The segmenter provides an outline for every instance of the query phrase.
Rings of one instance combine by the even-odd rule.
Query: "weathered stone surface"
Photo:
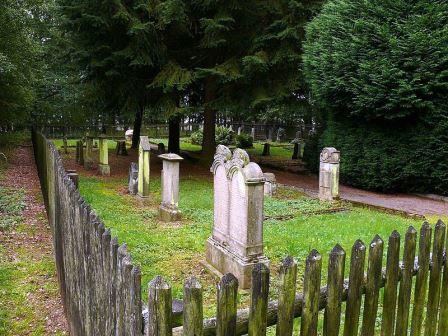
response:
[[[227,147],[220,145],[217,149],[211,170],[214,174],[214,223],[212,236],[207,240],[206,253],[206,260],[212,267],[221,273],[231,272],[237,277],[242,288],[250,287],[251,272],[254,265],[259,262],[268,263],[267,259],[263,256],[263,226],[264,176],[259,166],[249,160],[248,154],[243,149],[236,149],[232,155]]]
[[[117,141],[116,150],[116,155],[128,156],[126,145],[126,141],[124,140],[119,140]]]
[[[149,196],[150,169],[150,152],[151,148],[149,142],[148,136],[141,136],[140,139],[139,149],[138,176],[138,191],[137,195],[141,198],[148,198]]]
[[[87,169],[92,169],[93,165],[93,138],[91,137],[86,137],[86,145],[84,161],[84,168]]]
[[[110,167],[108,163],[108,141],[107,137],[103,136],[99,136],[99,160],[98,171],[100,175],[105,176],[110,176]]]
[[[277,183],[276,179],[275,174],[271,173],[264,173],[265,182],[264,187],[264,194],[267,196],[274,196],[277,190]]]
[[[335,200],[339,198],[339,172],[340,152],[332,147],[327,147],[322,150],[320,157],[319,184],[319,199],[329,201]]]
[[[128,188],[130,194],[132,195],[136,195],[138,192],[138,164],[132,161],[129,169]]]
[[[285,134],[285,130],[284,129],[280,127],[281,128],[278,128],[277,132],[276,141],[278,142],[282,142],[284,138]]]
[[[161,174],[162,194],[162,202],[159,208],[160,219],[167,222],[180,220],[181,216],[181,212],[178,208],[179,196],[179,163],[184,159],[178,155],[173,153],[159,155],[159,158],[163,160],[163,169]]]

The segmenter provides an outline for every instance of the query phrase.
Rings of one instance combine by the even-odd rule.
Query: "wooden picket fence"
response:
[[[291,335],[300,327],[300,335],[308,336],[321,334],[331,336],[407,335],[448,336],[448,264],[445,250],[446,226],[441,220],[433,228],[425,222],[418,233],[412,226],[406,231],[403,249],[400,235],[395,231],[389,236],[386,260],[383,264],[384,241],[377,235],[368,246],[357,240],[351,250],[348,279],[343,278],[346,267],[346,252],[337,244],[329,254],[326,286],[321,286],[322,272],[322,256],[314,249],[306,259],[302,293],[297,292],[297,263],[292,257],[285,258],[279,269],[278,300],[269,301],[270,271],[265,265],[259,264],[253,269],[249,308],[238,309],[238,280],[228,273],[218,282],[216,317],[203,318],[203,287],[194,277],[184,283],[183,308],[173,313],[173,303],[170,284],[159,276],[148,284],[147,306],[141,296],[141,276],[139,268],[134,266],[125,244],[120,245],[78,192],[64,170],[61,159],[54,145],[41,134],[34,132],[33,139],[36,159],[49,218],[53,232],[55,253],[60,289],[72,335],[144,335],[149,336],[192,335],[266,335],[269,326],[275,326],[276,335]]]

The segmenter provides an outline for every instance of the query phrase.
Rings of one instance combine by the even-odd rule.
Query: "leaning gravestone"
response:
[[[98,171],[100,175],[105,176],[110,176],[110,167],[108,161],[108,141],[107,137],[103,135],[99,137],[99,158]]]
[[[159,208],[159,216],[162,221],[169,222],[180,220],[181,214],[180,210],[178,209],[179,195],[179,163],[184,159],[178,155],[173,153],[159,155],[158,157],[163,160],[163,169],[161,174],[162,194],[162,202]]]
[[[128,189],[130,194],[132,195],[136,195],[138,191],[138,167],[137,163],[133,162],[132,161],[129,170]]]
[[[322,150],[320,157],[319,182],[319,199],[326,201],[331,201],[335,200],[339,198],[339,174],[340,152],[332,147],[327,147]]]
[[[245,289],[249,288],[251,284],[251,274],[254,267],[257,263],[269,264],[268,260],[263,254],[263,225],[264,175],[257,163],[250,162],[248,154],[244,150],[236,149],[232,155],[227,147],[220,145],[217,149],[214,161],[211,170],[214,174],[214,222],[212,236],[207,240],[206,249],[206,259],[209,266],[221,274],[230,273],[234,274],[239,282],[240,288]]]
[[[146,136],[141,136],[139,145],[138,180],[138,191],[137,196],[143,199],[150,197],[149,196],[150,171],[150,151],[151,149],[148,137]]]

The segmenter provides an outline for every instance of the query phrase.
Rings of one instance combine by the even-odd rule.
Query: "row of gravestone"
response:
[[[211,169],[214,177],[214,218],[212,236],[206,241],[206,257],[207,265],[213,270],[221,274],[232,273],[238,278],[241,288],[246,288],[250,286],[252,270],[257,263],[269,264],[268,260],[263,253],[263,218],[264,195],[274,195],[276,188],[276,182],[275,175],[271,173],[263,173],[258,164],[251,162],[247,153],[243,150],[238,148],[232,153],[228,147],[219,144],[216,151]],[[164,221],[180,221],[179,200],[179,165],[183,158],[176,154],[169,153],[157,156],[163,161],[163,167],[161,175],[162,201],[159,207],[159,217]],[[147,136],[140,136],[138,163],[131,162],[129,173],[129,192],[142,200],[148,199],[150,195],[150,164],[151,146]],[[333,148],[324,148],[320,155],[319,196],[321,200],[331,201],[337,199],[339,194],[339,152]],[[100,136],[99,147],[99,174],[104,175],[110,175],[110,168],[108,162],[108,147],[107,138]],[[92,151],[93,145],[93,138],[88,137],[86,141],[86,152],[84,157],[82,143],[77,145],[77,161],[91,168],[93,161]],[[159,143],[158,152],[164,150]]]
[[[263,253],[263,215],[264,196],[274,194],[276,187],[275,175],[271,173],[263,173],[258,164],[251,162],[247,153],[243,150],[238,148],[232,153],[228,147],[219,144],[216,151],[211,169],[214,177],[214,215],[212,236],[206,241],[206,258],[207,266],[219,274],[232,273],[237,277],[241,288],[250,288],[252,269],[258,263],[269,264],[268,260]],[[179,162],[183,159],[175,154],[163,154],[158,156],[163,160],[162,181],[162,203],[159,208],[160,218],[165,221],[173,221],[181,219],[178,207],[179,195]],[[339,159],[339,152],[333,148],[326,148],[321,152],[320,163],[319,196],[322,200],[333,200],[338,197]],[[131,163],[129,175],[129,192],[142,199],[149,197],[150,148],[148,137],[141,137],[139,149],[139,164]]]

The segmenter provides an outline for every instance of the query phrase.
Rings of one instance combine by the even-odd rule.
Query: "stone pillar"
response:
[[[159,208],[159,215],[161,220],[167,222],[176,221],[180,220],[181,214],[178,208],[179,196],[179,163],[184,159],[178,155],[173,153],[159,155],[159,158],[163,160],[163,169],[161,173],[162,191],[162,202]]]
[[[147,136],[140,136],[139,151],[138,174],[138,191],[137,195],[141,198],[149,198],[150,169],[150,145],[149,140]]]
[[[255,127],[252,127],[251,130],[251,136],[254,141],[255,141]]]
[[[319,199],[326,201],[331,201],[335,200],[339,198],[339,174],[340,152],[332,147],[327,147],[322,150],[320,157],[319,184]]]
[[[84,151],[83,153],[84,147],[83,142],[82,140],[78,140],[77,143],[76,151],[77,159],[77,163],[81,165],[84,165]]]
[[[129,171],[128,184],[128,188],[130,195],[136,195],[138,191],[138,167],[137,163],[133,162],[132,161],[130,167]]]
[[[243,127],[244,126],[239,126],[237,132],[238,135],[241,135]]]
[[[86,136],[86,145],[84,161],[84,168],[87,169],[92,169],[93,163],[93,138],[88,136],[87,138]]]
[[[264,192],[264,176],[260,168],[256,163],[250,162],[248,154],[243,149],[236,149],[229,161],[229,150],[224,146],[218,146],[212,170],[215,174],[215,181],[222,184],[214,184],[215,194],[215,220],[212,237],[207,240],[206,251],[206,259],[210,267],[222,274],[233,273],[238,279],[240,288],[245,289],[249,288],[251,284],[251,273],[254,266],[258,263],[269,263],[268,259],[263,255],[263,214]],[[222,177],[225,173],[226,181]]]
[[[282,142],[283,140],[283,138],[285,134],[285,130],[283,128],[279,127],[277,130],[276,142]]]
[[[269,127],[268,132],[268,137],[267,141],[268,141],[272,142],[273,138],[274,129],[273,127]]]
[[[100,136],[99,139],[99,160],[98,171],[100,175],[105,176],[110,176],[110,167],[108,161],[108,139],[104,136]]]

